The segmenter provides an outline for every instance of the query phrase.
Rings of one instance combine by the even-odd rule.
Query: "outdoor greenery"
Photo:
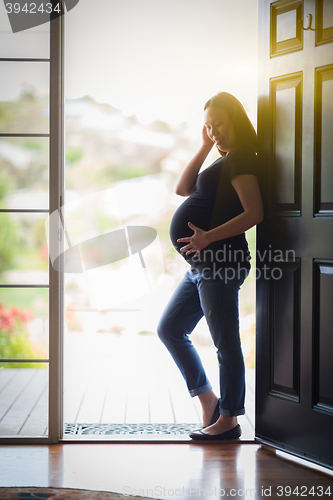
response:
[[[0,301],[0,359],[30,359],[37,358],[33,348],[29,341],[26,323],[33,318],[31,311],[20,311],[17,307],[13,306],[6,310]],[[24,363],[24,368],[43,368],[43,363]],[[22,365],[12,361],[12,362],[5,363],[7,368],[19,367]]]
[[[12,219],[9,214],[5,213],[0,214],[1,227],[0,250],[0,276],[5,271],[14,267],[15,248],[17,247],[18,240],[15,225]],[[0,206],[4,207],[3,206],[9,189],[9,183],[6,182],[6,178],[2,171],[0,171]]]
[[[84,154],[83,150],[80,148],[73,146],[69,146],[66,148],[66,152],[65,156],[67,164],[73,165],[74,164],[78,162],[83,158]]]

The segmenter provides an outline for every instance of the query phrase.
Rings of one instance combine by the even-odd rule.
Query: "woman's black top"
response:
[[[231,152],[225,157],[221,157],[199,174],[196,181],[195,190],[178,208],[172,218],[170,228],[170,236],[172,243],[178,252],[187,243],[178,243],[176,239],[193,235],[193,231],[188,226],[188,222],[192,222],[196,226],[206,231],[223,224],[244,211],[238,196],[230,181],[236,176],[244,174],[257,175],[257,156],[253,151],[242,148]],[[236,236],[214,242],[201,251],[198,257],[194,257],[194,253],[185,256],[185,252],[180,253],[191,266],[192,270],[196,269],[201,272],[205,269],[234,268],[245,267],[249,270],[250,264],[250,255],[245,233]]]

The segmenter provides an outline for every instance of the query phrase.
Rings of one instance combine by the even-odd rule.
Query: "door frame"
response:
[[[64,86],[64,30],[65,14],[50,21],[50,151],[49,166],[50,170],[49,211],[50,216],[55,210],[59,213],[64,201]],[[49,356],[50,360],[49,369],[49,435],[47,439],[51,443],[59,442],[62,430],[63,370],[63,305],[64,275],[53,268],[49,260]],[[60,217],[50,218],[49,236],[50,246],[57,247],[59,255],[63,255],[64,240]]]

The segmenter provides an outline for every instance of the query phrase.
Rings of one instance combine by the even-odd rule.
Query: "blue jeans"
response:
[[[229,269],[207,270],[202,272],[188,271],[176,289],[165,309],[159,322],[157,330],[159,338],[166,346],[182,374],[192,397],[208,392],[212,387],[207,377],[200,358],[189,337],[198,322],[204,315],[208,325],[217,353],[219,367],[220,387],[220,414],[226,416],[236,416],[245,414],[244,402],[245,394],[245,369],[240,340],[239,329],[238,295],[240,287],[249,273],[247,267],[237,270]]]

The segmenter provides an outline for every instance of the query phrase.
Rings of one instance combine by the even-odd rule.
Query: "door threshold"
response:
[[[92,436],[96,438],[107,438],[116,437],[121,439],[126,437],[147,438],[165,436],[177,436],[178,438],[182,436],[187,436],[190,432],[199,427],[199,424],[195,423],[159,423],[155,424],[147,423],[104,423],[64,423],[64,438],[71,438],[76,437],[84,438]]]
[[[85,442],[89,441],[102,442],[130,442],[151,443],[155,442],[160,443],[164,442],[181,443],[195,443],[189,436],[189,433],[198,427],[198,423],[181,423],[147,424],[143,423],[113,424],[102,424],[66,423],[64,427],[64,433],[61,442]],[[254,437],[247,434],[239,439],[229,441],[243,444],[248,443],[255,444]],[[216,443],[221,443],[221,441],[216,441]]]

